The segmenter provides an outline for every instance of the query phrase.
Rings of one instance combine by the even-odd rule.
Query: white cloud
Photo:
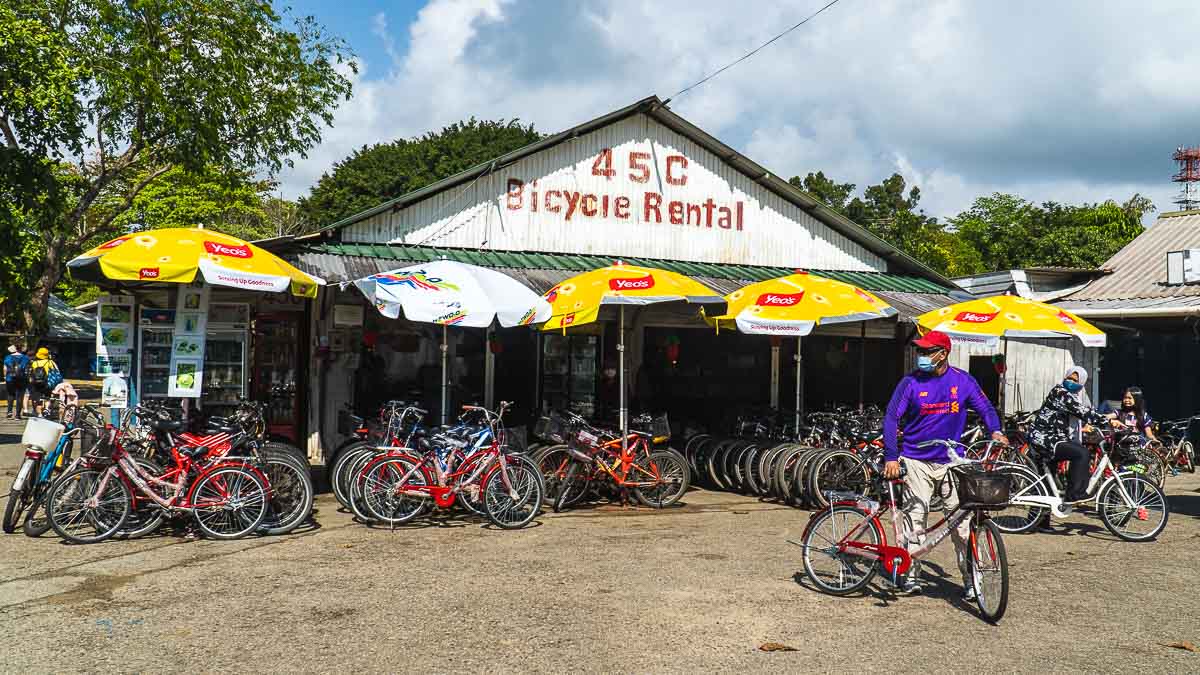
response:
[[[1192,65],[1200,61],[1200,16],[1191,0],[1140,5],[1075,1],[1049,4],[1032,0],[995,4],[958,0],[880,0],[870,4],[843,2],[721,76],[671,102],[673,109],[782,176],[821,169],[834,178],[864,186],[897,171],[922,187],[924,208],[940,217],[956,214],[978,195],[1007,190],[1037,200],[1092,201],[1139,192],[1150,194],[1164,211],[1173,208],[1169,153],[1178,144],[1200,142],[1194,112],[1200,100]],[[323,171],[361,145],[419,134],[467,117],[523,119],[545,132],[557,131],[656,92],[664,98],[707,75],[821,6],[814,0],[790,5],[764,0],[693,0],[684,7],[645,0],[581,0],[571,3],[519,2],[515,0],[432,0],[408,28],[408,49],[396,55],[386,15],[375,16],[371,28],[392,54],[392,64],[372,64],[355,79],[355,98],[339,110],[324,142],[283,179],[287,196],[303,195]]]

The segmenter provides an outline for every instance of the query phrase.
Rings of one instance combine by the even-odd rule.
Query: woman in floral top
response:
[[[1090,425],[1106,425],[1109,419],[1082,403],[1081,393],[1087,380],[1087,372],[1081,367],[1071,367],[1066,373],[1063,381],[1052,388],[1040,409],[1034,413],[1026,436],[1044,462],[1069,461],[1068,488],[1065,498],[1066,503],[1084,501],[1089,471],[1089,452],[1078,441],[1072,424],[1076,419],[1083,425],[1081,431],[1086,432],[1090,430]]]

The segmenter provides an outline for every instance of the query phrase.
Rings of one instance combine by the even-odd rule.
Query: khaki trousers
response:
[[[903,506],[903,512],[911,531],[918,532],[913,541],[906,542],[906,549],[911,553],[920,548],[926,540],[925,530],[928,520],[929,505],[933,497],[936,484],[945,477],[951,465],[926,462],[905,457],[903,461],[907,471],[904,481],[906,489]],[[970,535],[970,518],[963,521],[951,534],[955,547],[959,569],[965,584],[970,580],[970,573],[968,564],[966,543]],[[943,500],[945,513],[951,512],[958,504],[957,494],[952,491],[950,495]],[[920,573],[920,564],[916,563],[910,573],[914,577]]]

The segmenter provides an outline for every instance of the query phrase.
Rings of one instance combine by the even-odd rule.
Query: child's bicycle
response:
[[[897,491],[905,473],[903,464],[900,478],[884,480],[882,468],[878,463],[872,465],[875,483],[883,501],[876,501],[859,494],[832,492],[827,495],[829,507],[813,514],[805,530],[801,542],[805,574],[820,591],[833,595],[848,595],[865,587],[877,573],[882,573],[897,587],[916,562],[924,558],[966,520],[970,519],[970,534],[967,543],[969,572],[976,604],[983,618],[992,624],[1000,621],[1007,607],[1009,584],[1006,550],[1000,531],[988,516],[988,510],[1001,508],[1007,500],[1007,483],[1004,477],[980,469],[978,463],[961,457],[955,449],[963,447],[959,442],[934,440],[920,446],[944,445],[954,467],[950,472],[958,492],[959,504],[940,521],[922,531],[910,531],[906,520],[897,507]],[[889,544],[881,517],[890,510],[895,544]],[[917,551],[909,552],[904,544],[922,535],[926,535],[926,541]]]

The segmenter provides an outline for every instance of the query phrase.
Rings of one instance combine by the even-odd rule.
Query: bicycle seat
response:
[[[179,448],[178,451],[180,454],[195,460],[203,457],[209,453],[210,449],[208,446],[202,445],[198,445],[196,446],[184,446]]]

